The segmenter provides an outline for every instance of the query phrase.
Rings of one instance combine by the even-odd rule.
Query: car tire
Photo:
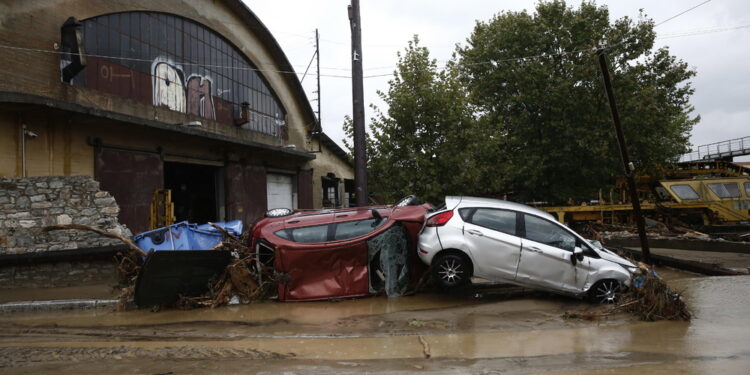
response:
[[[597,282],[589,289],[588,294],[589,301],[593,303],[604,304],[611,304],[617,302],[620,298],[623,290],[622,285],[619,281],[612,279],[605,279]]]
[[[439,287],[443,289],[453,289],[467,284],[470,280],[472,271],[470,262],[463,256],[453,253],[440,255],[432,262],[432,276]]]

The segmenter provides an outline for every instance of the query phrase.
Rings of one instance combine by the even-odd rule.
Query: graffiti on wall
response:
[[[186,79],[182,67],[165,58],[159,57],[152,62],[152,82],[153,106],[164,106],[176,111],[194,114],[205,118],[216,119],[215,109],[211,92],[213,84],[210,77],[192,74]]]

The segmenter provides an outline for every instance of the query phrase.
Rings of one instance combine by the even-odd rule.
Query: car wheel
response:
[[[441,287],[447,289],[461,286],[469,282],[471,275],[471,271],[470,266],[464,257],[457,254],[446,254],[438,257],[433,263],[433,277]]]
[[[620,298],[622,291],[622,287],[619,281],[611,279],[601,280],[594,284],[589,290],[589,300],[594,303],[607,304],[615,303]]]

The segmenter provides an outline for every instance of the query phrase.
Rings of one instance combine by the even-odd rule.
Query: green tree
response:
[[[459,81],[455,65],[451,64],[445,69],[438,69],[435,60],[430,58],[428,49],[419,45],[419,40],[416,36],[409,43],[403,54],[398,53],[398,63],[387,92],[377,92],[389,108],[384,112],[374,106],[375,115],[370,124],[370,134],[368,138],[368,177],[370,190],[389,203],[406,195],[415,194],[424,200],[435,202],[442,200],[445,194],[462,194],[469,191],[470,182],[478,177],[478,169],[474,167],[473,149],[471,142],[473,128],[471,112],[466,93]],[[348,118],[343,127],[349,136],[352,132],[351,122]]]
[[[594,51],[597,46],[606,45],[615,91],[631,158],[640,172],[654,173],[658,166],[687,150],[690,131],[699,118],[691,116],[689,98],[693,91],[688,80],[696,74],[683,62],[670,55],[667,48],[654,50],[654,22],[642,15],[636,22],[627,17],[610,22],[607,7],[584,1],[576,10],[562,1],[539,2],[534,12],[502,12],[486,22],[478,22],[464,47],[458,49],[460,74],[482,129],[493,137],[484,140],[483,173],[492,173],[495,179],[486,184],[513,194],[515,200],[541,200],[561,202],[571,198],[583,200],[594,197],[600,188],[612,183],[615,175],[622,172],[607,101]]]

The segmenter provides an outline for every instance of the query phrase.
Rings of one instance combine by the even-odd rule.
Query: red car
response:
[[[383,292],[389,296],[403,295],[423,273],[423,266],[417,256],[416,249],[419,233],[424,223],[425,215],[433,207],[428,204],[420,205],[415,196],[408,196],[392,206],[380,206],[294,212],[286,209],[272,209],[252,227],[251,244],[258,254],[258,261],[286,275],[278,286],[278,301],[309,301],[369,296]]]

